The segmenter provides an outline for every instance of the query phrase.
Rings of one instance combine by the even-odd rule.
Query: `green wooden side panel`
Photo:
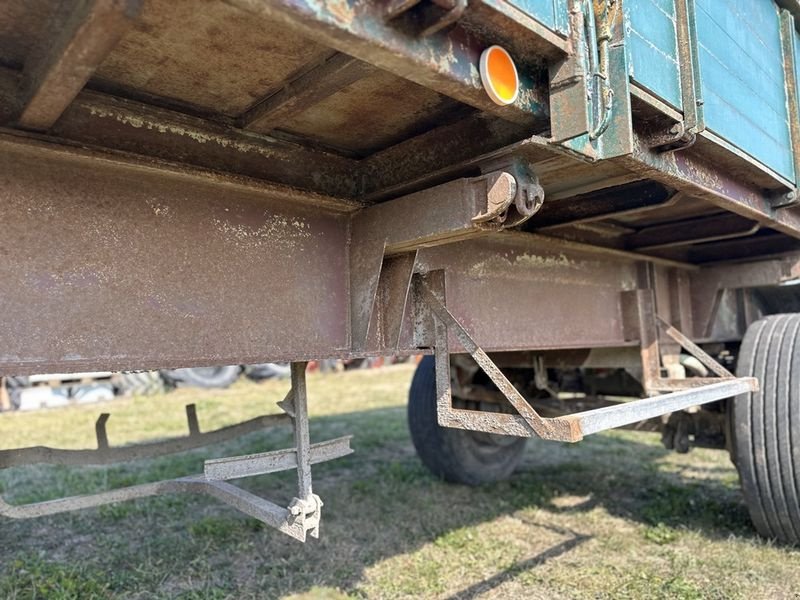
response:
[[[561,33],[566,33],[568,29],[568,0],[508,0],[509,3],[517,7],[547,27]]]
[[[707,128],[788,179],[794,181],[785,78],[781,50],[779,12],[773,0],[696,0],[696,15],[702,95]]]
[[[633,81],[675,108],[681,110],[682,102],[677,47],[675,0],[628,0],[624,3],[626,15],[626,27],[630,74]]]

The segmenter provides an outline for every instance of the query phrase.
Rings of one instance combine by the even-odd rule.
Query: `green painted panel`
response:
[[[785,79],[781,49],[779,12],[773,0],[696,0],[696,15],[702,95],[705,102],[704,111],[707,128],[788,179],[794,180]]]
[[[566,33],[568,29],[568,10],[567,6],[568,0],[508,0],[509,3],[517,7],[540,22],[547,27],[561,33]]]
[[[677,44],[675,0],[627,0],[625,4],[627,41],[630,73],[632,80],[677,109],[682,109],[682,100],[680,82],[680,72],[677,56]]]

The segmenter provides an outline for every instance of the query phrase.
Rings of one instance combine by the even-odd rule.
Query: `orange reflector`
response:
[[[507,51],[500,46],[494,45],[483,51],[480,58],[480,74],[484,88],[491,99],[499,105],[509,105],[516,101],[519,91],[519,80],[515,64]]]

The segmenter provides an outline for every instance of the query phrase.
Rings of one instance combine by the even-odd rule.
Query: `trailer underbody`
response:
[[[230,0],[204,4],[103,0],[50,3],[9,2],[0,12],[0,281],[0,375],[68,371],[170,368],[284,361],[293,363],[293,391],[282,406],[294,425],[295,449],[207,463],[201,476],[21,508],[0,503],[0,515],[25,518],[165,492],[194,491],[210,494],[299,539],[318,532],[321,502],[311,489],[310,464],[349,453],[348,439],[313,446],[308,438],[303,368],[307,360],[424,353],[436,355],[436,413],[440,427],[574,442],[593,432],[653,419],[701,406],[725,416],[728,398],[759,393],[757,377],[722,366],[724,356],[736,356],[749,325],[770,314],[800,311],[800,298],[791,288],[800,276],[800,214],[796,183],[699,125],[697,112],[674,110],[628,77],[622,10],[595,7],[594,16],[607,32],[609,66],[597,95],[581,61],[586,29],[573,23],[560,35],[503,1],[408,3]],[[585,412],[523,396],[503,369],[527,369],[545,392],[554,370],[616,367],[634,373],[644,400],[606,403]],[[477,57],[489,41],[504,44],[519,61],[521,93],[512,105],[499,107],[486,96],[476,71]],[[299,495],[287,509],[246,494],[226,480],[297,467]],[[479,393],[450,376],[468,353],[495,386]],[[0,468],[33,462],[71,464],[65,454],[0,452]],[[111,450],[98,420],[98,451],[81,457],[80,464],[103,462]],[[790,1],[780,17],[791,26],[800,9]],[[800,154],[800,123],[791,125],[796,160]],[[684,356],[692,356],[705,374],[686,370]],[[190,440],[200,429],[189,417]],[[481,398],[497,408],[480,410]]]

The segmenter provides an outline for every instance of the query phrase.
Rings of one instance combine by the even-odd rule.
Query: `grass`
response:
[[[800,598],[800,551],[778,547],[753,535],[732,465],[723,451],[695,450],[686,456],[667,452],[649,434],[617,431],[593,436],[576,445],[530,441],[522,468],[508,482],[477,488],[448,485],[431,477],[417,459],[407,433],[404,404],[412,369],[406,365],[375,370],[309,376],[312,439],[319,441],[352,432],[356,454],[314,467],[315,490],[324,500],[322,538],[302,545],[208,498],[188,496],[160,497],[30,521],[0,521],[0,598],[20,599],[151,598],[259,598],[328,599],[357,598]],[[185,433],[184,405],[195,401],[204,431],[270,412],[287,391],[287,382],[240,383],[225,391],[180,390],[164,396],[118,400],[112,404],[0,415],[1,448],[40,444],[72,448],[93,447],[93,423],[101,409],[113,413],[107,428],[112,445]],[[25,467],[0,472],[0,486],[9,501],[28,502],[199,472],[204,458],[277,449],[290,443],[290,432],[274,430],[250,435],[215,448],[108,468]],[[294,473],[281,473],[240,481],[245,488],[284,503],[293,496]]]

